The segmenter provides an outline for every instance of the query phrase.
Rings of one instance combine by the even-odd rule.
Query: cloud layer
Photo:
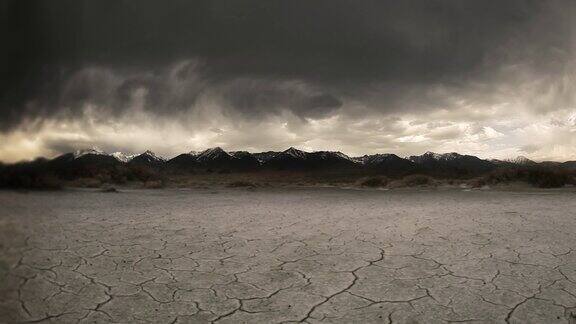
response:
[[[166,155],[218,145],[231,149],[268,150],[296,146],[309,149],[338,149],[350,154],[392,152],[404,155],[420,153],[425,150],[458,151],[489,157],[506,157],[522,154],[538,159],[576,159],[574,136],[576,112],[576,20],[576,4],[568,0],[532,1],[342,1],[137,1],[18,1],[7,1],[0,5],[1,31],[7,49],[0,56],[3,77],[0,83],[0,160],[11,161],[42,155],[54,155],[75,148],[88,146],[136,152],[150,148]]]

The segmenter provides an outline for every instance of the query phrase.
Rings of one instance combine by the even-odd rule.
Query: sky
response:
[[[486,158],[511,158],[521,155],[537,160],[576,160],[576,18],[576,2],[571,0],[517,0],[497,1],[475,0],[289,0],[93,0],[0,0],[0,139],[0,161],[11,162],[43,156],[51,157],[78,149],[95,147],[108,152],[138,153],[149,149],[166,157],[216,146],[229,150],[265,151],[283,150],[291,146],[306,150],[337,150],[353,156],[378,153],[394,153],[404,157],[429,151],[471,154]]]

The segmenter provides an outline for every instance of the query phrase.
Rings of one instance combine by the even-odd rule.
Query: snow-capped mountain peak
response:
[[[78,150],[73,153],[75,159],[85,155],[91,154],[94,155],[107,155],[106,153],[96,148],[92,148],[88,149]]]
[[[322,159],[336,158],[348,160],[356,163],[356,161],[355,161],[345,154],[341,152],[337,151],[316,151],[318,152],[313,152],[319,155]]]
[[[349,156],[339,151],[337,151],[332,153],[336,154],[335,155],[341,158],[349,160],[353,162],[357,162],[354,160]]]
[[[453,152],[449,153],[446,153],[441,155],[441,158],[445,160],[454,160],[460,157],[461,157],[461,155],[457,153]]]
[[[388,153],[383,154],[365,155],[355,160],[368,164],[379,164],[385,161],[392,159],[401,159],[397,155]]]
[[[198,160],[201,161],[207,161],[216,159],[224,157],[232,157],[232,156],[221,148],[219,147],[213,147],[215,148],[210,148],[202,152],[198,155]]]
[[[422,155],[423,157],[430,158],[437,160],[439,160],[441,159],[443,155],[441,154],[436,153],[434,152],[428,151]]]
[[[293,158],[305,159],[307,154],[306,152],[299,150],[293,147],[290,147],[290,148],[284,151],[283,153],[290,156],[295,157]]]
[[[509,162],[520,165],[527,165],[534,164],[536,163],[532,160],[531,160],[524,156],[518,156],[518,157],[511,159],[508,160],[508,163]]]
[[[463,157],[463,156],[459,154],[454,152],[441,154],[429,151],[419,156],[412,156],[408,157],[408,159],[414,162],[419,163],[423,163],[427,161],[433,160],[438,161],[453,161]]]
[[[148,160],[155,161],[164,161],[164,158],[158,156],[153,152],[149,150],[146,151],[139,156],[144,157],[148,159]]]
[[[118,161],[126,163],[130,161],[132,158],[136,156],[137,155],[126,155],[125,153],[121,152],[113,152],[115,153],[111,153],[110,155],[118,160]]]

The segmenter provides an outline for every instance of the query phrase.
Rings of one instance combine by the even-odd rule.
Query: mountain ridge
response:
[[[91,187],[107,183],[121,184],[142,181],[146,187],[157,188],[168,182],[182,186],[191,181],[233,181],[229,179],[262,179],[300,183],[304,178],[315,181],[334,182],[365,178],[412,179],[434,178],[439,179],[488,179],[484,181],[511,181],[515,179],[527,181],[540,187],[553,187],[570,182],[576,169],[576,161],[558,162],[536,162],[521,158],[506,160],[488,160],[470,155],[465,155],[454,152],[441,154],[429,152],[404,158],[390,153],[350,157],[338,151],[324,151],[308,152],[291,147],[283,151],[271,151],[256,153],[244,151],[229,151],[217,147],[198,152],[183,153],[170,159],[163,159],[150,150],[140,154],[128,155],[121,152],[108,153],[92,149],[66,153],[51,159],[39,158],[30,162],[23,162],[9,165],[0,163],[0,187],[17,188],[48,188],[60,183]],[[224,174],[219,176],[210,174]],[[234,176],[229,173],[239,174]]]
[[[576,169],[576,161],[556,162],[536,162],[521,156],[511,159],[498,160],[494,159],[489,160],[470,155],[455,152],[439,153],[428,151],[420,155],[413,155],[404,158],[392,153],[382,153],[352,157],[338,151],[319,151],[309,152],[292,147],[282,151],[271,151],[252,153],[245,151],[227,151],[219,147],[213,147],[200,152],[193,151],[181,154],[169,159],[161,157],[149,150],[139,154],[127,154],[120,152],[109,153],[93,148],[85,149],[63,154],[52,159],[45,159],[47,164],[57,169],[69,169],[109,167],[127,165],[141,166],[176,172],[201,171],[200,170],[226,172],[265,170],[287,170],[304,171],[341,170],[345,171],[362,170],[387,174],[397,174],[420,172],[436,172],[440,174],[459,175],[484,173],[498,168],[531,167],[553,167],[569,169]],[[74,171],[67,170],[61,172],[70,173]]]
[[[428,151],[420,155],[413,155],[404,158],[392,153],[381,153],[352,157],[338,151],[317,151],[309,152],[292,147],[282,151],[269,151],[253,153],[246,151],[227,151],[219,147],[213,147],[200,152],[193,151],[180,154],[170,159],[165,159],[148,150],[140,154],[127,155],[121,152],[108,153],[92,148],[63,154],[49,161],[76,161],[89,160],[95,162],[106,159],[108,164],[112,158],[121,164],[129,164],[142,165],[173,170],[209,169],[234,171],[263,169],[276,170],[308,170],[331,169],[366,169],[378,171],[399,172],[434,171],[465,173],[480,173],[503,167],[520,167],[557,166],[565,168],[576,168],[576,161],[556,162],[536,162],[522,156],[516,158],[500,160],[494,159],[482,159],[473,155],[461,154],[456,152],[438,153]]]

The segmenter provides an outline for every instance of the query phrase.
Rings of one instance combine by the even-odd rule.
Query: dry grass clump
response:
[[[50,174],[38,174],[32,173],[28,174],[22,173],[12,173],[14,174],[4,175],[0,177],[0,188],[22,189],[41,190],[57,190],[62,189],[63,185],[61,181],[56,177]]]
[[[79,178],[69,182],[69,185],[73,187],[90,188],[99,188],[101,187],[103,183],[100,179],[96,178]]]
[[[389,179],[385,177],[381,176],[374,176],[376,177],[371,177],[363,178],[358,181],[358,185],[364,187],[377,188],[381,187],[385,187],[389,184]]]
[[[489,185],[489,183],[485,177],[477,177],[479,178],[474,178],[467,181],[466,184],[467,185],[472,188],[481,188]]]
[[[21,189],[44,190],[54,190],[61,189],[63,185],[59,178],[54,175],[53,173],[43,169],[42,166],[45,160],[39,159],[35,160],[35,161],[23,163],[19,163],[12,165],[8,165],[0,164],[0,188]]]
[[[239,181],[235,181],[228,183],[228,187],[235,188],[243,188],[241,187],[248,188],[253,188],[257,186],[252,182],[243,180],[237,180]]]
[[[559,188],[568,185],[572,185],[576,184],[576,175],[574,171],[564,170],[542,169],[531,168],[529,169],[499,169],[479,178],[473,179],[468,183],[473,187],[481,187],[487,185],[505,184],[515,182],[523,182],[539,188]]]
[[[399,187],[409,187],[428,186],[435,185],[435,180],[431,177],[426,175],[416,174],[412,174],[414,175],[409,175],[395,182],[395,185]]]
[[[100,191],[100,192],[107,193],[117,193],[119,192],[116,188],[112,187],[103,187]]]
[[[165,187],[165,185],[164,181],[160,180],[148,180],[150,181],[146,181],[143,183],[143,187],[146,189],[160,189]]]

